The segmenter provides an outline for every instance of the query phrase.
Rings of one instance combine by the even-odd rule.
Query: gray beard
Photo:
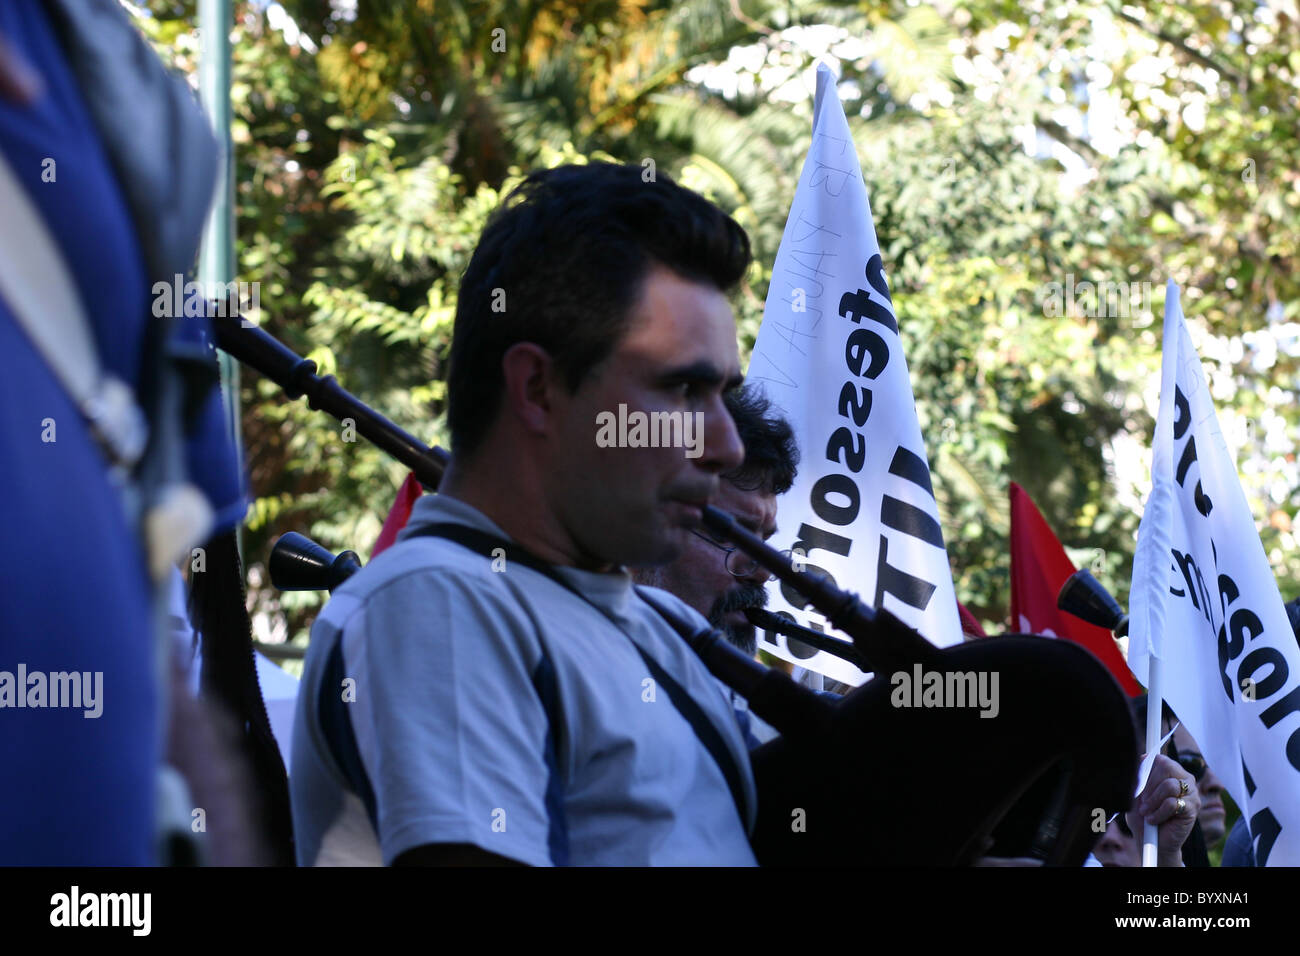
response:
[[[753,625],[726,626],[721,629],[729,642],[751,658],[757,654],[758,644],[756,630]]]
[[[742,610],[753,607],[762,608],[768,603],[765,588],[748,586],[729,591],[716,600],[707,617],[709,621],[715,628],[719,628],[730,643],[752,658],[757,653],[758,645],[756,628],[747,622],[743,624],[722,623],[725,616],[735,610]]]

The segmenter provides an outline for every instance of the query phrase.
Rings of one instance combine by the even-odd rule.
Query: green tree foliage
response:
[[[1100,0],[936,0],[932,4],[730,0],[561,0],[449,2],[426,0],[283,0],[282,5],[235,3],[233,95],[240,280],[261,282],[264,327],[407,429],[432,442],[444,442],[445,366],[459,278],[489,212],[524,171],[571,160],[645,160],[718,201],[751,232],[757,260],[734,301],[745,355],[756,336],[778,243],[811,133],[811,96],[785,96],[823,52],[838,58],[842,95],[867,180],[933,470],[960,599],[998,628],[1007,606],[1008,482],[1024,484],[1066,544],[1124,598],[1145,478],[1134,462],[1148,461],[1164,278],[1183,283],[1185,311],[1199,332],[1223,422],[1243,445],[1242,476],[1286,595],[1300,570],[1291,524],[1297,510],[1294,387],[1298,349],[1269,349],[1300,313],[1296,266],[1300,177],[1296,169],[1297,15],[1283,3],[1121,6]],[[250,562],[260,561],[279,532],[303,530],[330,546],[368,552],[404,472],[384,456],[250,373],[242,384],[244,438],[256,497],[245,540]],[[138,20],[178,69],[195,69],[194,4],[150,0]],[[1067,283],[1133,283],[1134,303],[1053,295]],[[283,604],[300,639],[317,595],[292,595]]]

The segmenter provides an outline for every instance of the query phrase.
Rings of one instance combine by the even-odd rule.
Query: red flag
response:
[[[1056,603],[1060,588],[1076,569],[1061,544],[1024,489],[1014,482],[1010,485],[1011,517],[1011,614],[1013,631],[1042,634],[1071,640],[1086,647],[1103,663],[1131,697],[1143,692],[1133,677],[1111,633],[1058,609]]]
[[[407,477],[398,492],[396,499],[389,512],[371,554],[371,560],[394,543],[398,534],[408,522],[414,503],[423,494],[423,488],[412,472]]]

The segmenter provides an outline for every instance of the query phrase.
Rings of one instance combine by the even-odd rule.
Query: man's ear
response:
[[[559,386],[558,371],[552,358],[544,348],[532,342],[520,342],[511,346],[504,354],[502,360],[506,410],[530,432],[542,435],[549,430],[553,404],[554,389]]]

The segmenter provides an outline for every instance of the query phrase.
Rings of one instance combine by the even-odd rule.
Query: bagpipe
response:
[[[751,843],[761,865],[967,866],[985,857],[1031,858],[1048,865],[1080,866],[1113,812],[1129,808],[1137,776],[1137,735],[1125,694],[1104,666],[1082,646],[1033,635],[1004,635],[939,649],[883,608],[873,609],[824,578],[799,569],[724,513],[709,506],[702,523],[716,537],[727,539],[789,586],[849,640],[795,630],[795,636],[845,657],[875,675],[840,699],[822,696],[743,654],[717,629],[670,617],[670,621],[716,678],[746,698],[753,711],[781,735],[750,753],[760,804]],[[263,331],[234,317],[214,320],[218,346],[318,409],[355,420],[357,431],[412,470],[426,487],[435,490],[449,456],[441,449],[428,447],[364,404]],[[361,566],[352,551],[337,555],[292,532],[276,541],[268,566],[277,589],[335,589]]]

